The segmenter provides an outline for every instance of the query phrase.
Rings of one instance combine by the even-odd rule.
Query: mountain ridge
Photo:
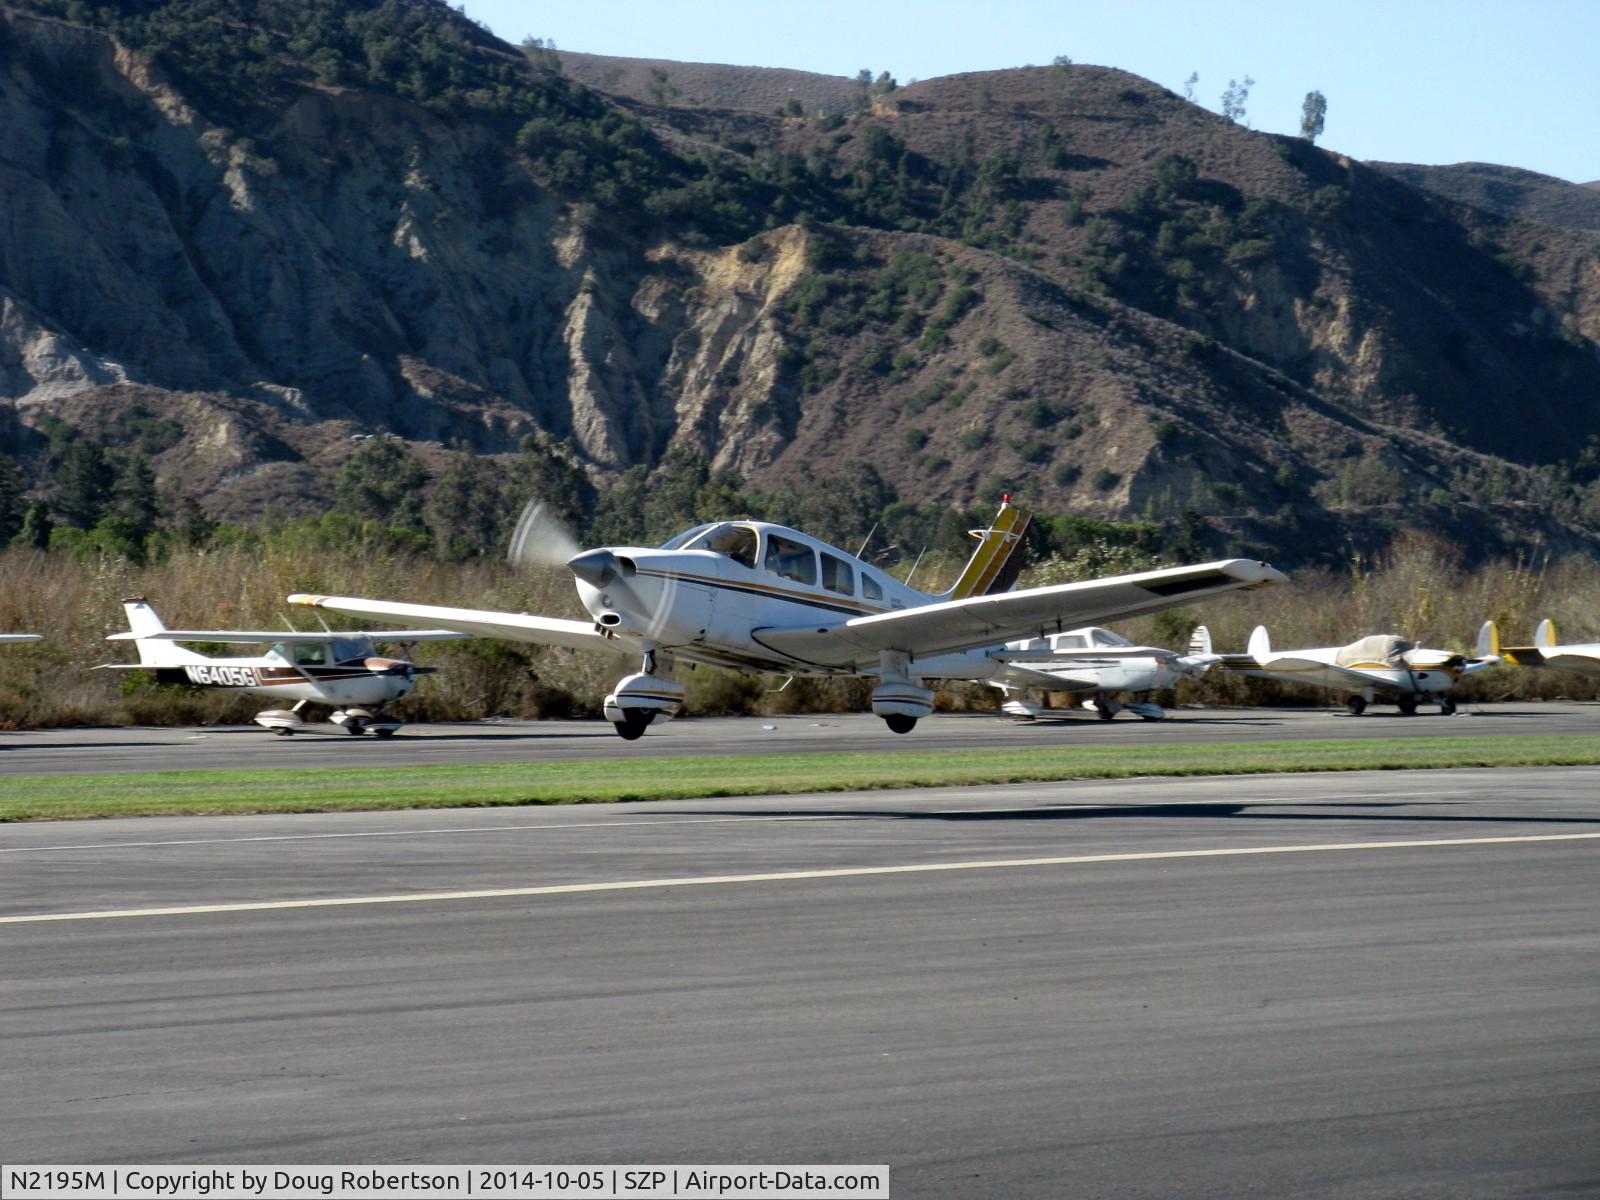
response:
[[[212,101],[200,66],[184,77],[103,31],[11,6],[0,20],[0,195],[16,236],[0,249],[0,394],[9,397],[8,446],[47,478],[49,418],[112,431],[131,404],[183,431],[154,455],[159,473],[226,517],[258,512],[278,489],[283,512],[316,511],[356,433],[507,454],[529,435],[566,440],[600,482],[685,446],[765,487],[849,461],[869,461],[904,499],[970,506],[1009,482],[1040,507],[1128,521],[1198,515],[1254,545],[1290,550],[1294,528],[1451,527],[1439,507],[1456,501],[1480,538],[1593,547],[1600,495],[1578,452],[1600,429],[1600,279],[1587,230],[1536,224],[1291,139],[1253,133],[1115,68],[1057,67],[959,74],[879,93],[844,79],[845,106],[798,116],[624,94],[612,100],[464,26],[444,5],[408,8],[487,63],[483,88],[404,95],[356,77],[317,48],[265,58],[277,72],[237,114]],[[576,74],[585,57],[561,52],[561,70]]]

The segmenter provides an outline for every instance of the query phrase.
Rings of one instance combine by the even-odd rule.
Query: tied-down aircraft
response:
[[[1087,627],[1036,639],[1008,643],[1003,657],[995,659],[1000,674],[988,682],[1006,694],[1001,711],[1026,720],[1063,715],[1048,705],[1048,694],[1064,692],[1073,695],[1102,720],[1111,720],[1123,709],[1145,720],[1163,720],[1166,712],[1149,697],[1152,691],[1173,687],[1180,678],[1200,678],[1218,657],[1205,651],[1182,655],[1161,647],[1136,645],[1110,629]],[[1031,698],[1033,693],[1044,693],[1045,703],[1037,703]]]
[[[1254,628],[1245,653],[1218,655],[1219,667],[1244,674],[1310,684],[1348,693],[1346,705],[1352,715],[1359,715],[1375,700],[1394,704],[1403,715],[1414,715],[1426,696],[1435,698],[1442,715],[1454,714],[1457,705],[1448,692],[1460,678],[1492,667],[1502,661],[1487,641],[1489,626],[1480,631],[1475,659],[1444,650],[1419,647],[1407,639],[1393,634],[1369,635],[1344,646],[1274,651],[1265,626]],[[1205,626],[1195,629],[1190,652],[1211,654],[1211,638]]]
[[[131,630],[107,636],[110,641],[134,641],[141,661],[134,664],[107,664],[98,669],[147,671],[160,683],[175,683],[264,695],[279,701],[294,701],[292,707],[273,707],[257,714],[254,722],[287,737],[306,725],[300,712],[314,702],[334,709],[329,720],[353,736],[370,732],[379,738],[390,737],[402,723],[385,713],[383,706],[408,694],[419,676],[437,669],[377,655],[374,641],[408,644],[421,641],[462,638],[462,633],[442,629],[391,631],[382,633],[212,630],[169,630],[143,596],[122,601]],[[215,659],[183,646],[179,642],[270,645],[264,655]]]
[[[1486,622],[1479,638],[1487,638],[1504,658],[1520,666],[1536,668],[1547,668],[1589,675],[1600,675],[1600,643],[1560,643],[1554,621],[1546,618],[1537,627],[1531,645],[1499,648],[1498,629],[1493,622]]]
[[[639,655],[640,669],[620,680],[604,702],[605,715],[624,739],[638,739],[653,720],[678,713],[686,687],[672,676],[677,661],[784,675],[860,675],[875,678],[870,707],[894,733],[907,733],[933,709],[932,680],[991,678],[1008,639],[1042,637],[1088,622],[1124,618],[1286,580],[1267,564],[1237,559],[1009,592],[1021,565],[1019,552],[1030,515],[1005,500],[990,527],[973,532],[980,544],[953,587],[938,595],[917,591],[857,557],[785,526],[756,521],[722,521],[691,527],[657,548],[614,546],[568,555],[574,544],[538,534],[542,511],[530,504],[513,539],[513,556],[566,562],[590,621],[306,593],[288,597],[292,604],[380,621],[413,621],[485,636],[584,649],[627,649]]]

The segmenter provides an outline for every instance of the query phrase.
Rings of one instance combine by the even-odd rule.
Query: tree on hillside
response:
[[[376,521],[388,526],[421,532],[423,490],[429,475],[402,440],[386,437],[365,439],[339,470],[335,483],[335,509],[352,517]]]
[[[1321,91],[1314,90],[1306,94],[1303,104],[1301,119],[1301,135],[1313,142],[1323,133],[1327,104]]]
[[[126,458],[113,488],[111,513],[130,522],[144,537],[156,529],[161,513],[161,507],[157,494],[154,473],[144,456],[135,454]]]
[[[1221,110],[1224,117],[1236,123],[1244,123],[1249,92],[1255,81],[1247,75],[1242,82],[1231,79],[1221,98]]]
[[[663,107],[669,106],[674,99],[681,95],[681,89],[671,82],[668,72],[658,67],[652,67],[650,71],[650,79],[649,90],[657,105]]]
[[[894,77],[887,71],[883,71],[877,77],[872,86],[872,91],[878,95],[885,95],[895,91],[898,85]]]
[[[22,528],[27,508],[24,498],[27,482],[22,470],[14,459],[8,455],[0,455],[0,544],[11,541]]]
[[[107,454],[100,446],[80,438],[69,446],[56,473],[56,488],[52,509],[69,524],[80,529],[91,529],[106,515],[112,489],[116,479],[115,472]]]
[[[1191,73],[1189,77],[1184,81],[1183,90],[1184,98],[1191,103],[1195,100],[1195,90],[1199,80],[1199,75],[1197,71]]]

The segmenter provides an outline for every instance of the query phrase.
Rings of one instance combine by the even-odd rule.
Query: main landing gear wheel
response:
[[[1116,711],[1104,703],[1096,704],[1096,711],[1097,719],[1104,721],[1109,721],[1113,719]]]
[[[626,709],[622,720],[613,722],[616,732],[625,740],[636,740],[641,737],[652,720],[655,713],[648,710],[638,709]]]
[[[1439,706],[1440,715],[1452,715],[1456,712],[1457,708],[1455,701],[1451,697],[1445,696],[1440,699]]]
[[[294,731],[290,728],[285,727],[281,727],[274,730],[274,732],[277,736],[284,737],[288,737],[292,736]]]
[[[358,718],[353,718],[345,722],[346,732],[352,736],[362,736],[366,731],[366,722]]]
[[[395,732],[394,727],[381,727],[373,730],[374,736],[381,739],[391,737]]]
[[[1416,713],[1418,706],[1418,699],[1414,696],[1402,696],[1397,699],[1396,704],[1401,714],[1409,716]]]
[[[898,734],[907,734],[913,730],[917,722],[917,717],[901,714],[889,714],[883,718],[889,730]]]
[[[1367,702],[1363,697],[1356,695],[1348,698],[1346,702],[1346,706],[1351,715],[1360,715],[1366,710]]]

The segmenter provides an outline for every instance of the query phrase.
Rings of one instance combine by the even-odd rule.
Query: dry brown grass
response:
[[[320,556],[269,546],[264,549],[178,552],[160,565],[137,567],[124,562],[79,563],[67,557],[17,549],[0,551],[0,630],[40,632],[46,641],[0,649],[0,728],[117,724],[188,724],[248,720],[261,701],[212,693],[133,686],[123,673],[90,671],[95,664],[126,660],[127,647],[103,639],[126,628],[119,601],[132,593],[146,595],[172,627],[272,627],[285,621],[284,597],[294,591],[363,595],[581,617],[565,571],[525,572],[494,562],[451,565],[420,559],[353,553]],[[1577,558],[1539,567],[1499,562],[1466,572],[1448,547],[1426,538],[1410,538],[1380,561],[1343,574],[1301,572],[1293,583],[1122,624],[1118,629],[1136,640],[1182,647],[1194,623],[1206,623],[1219,650],[1242,650],[1253,625],[1266,624],[1277,647],[1342,644],[1369,633],[1396,631],[1427,645],[1469,651],[1483,618],[1495,618],[1507,643],[1526,640],[1541,617],[1553,617],[1566,641],[1600,635],[1600,565]],[[616,679],[634,668],[626,658],[475,640],[422,646],[418,660],[444,668],[424,681],[399,711],[411,720],[592,715]],[[869,686],[862,680],[797,679],[781,692],[774,678],[754,679],[704,668],[685,674],[694,713],[844,711],[865,708]],[[1506,669],[1469,680],[1457,693],[1466,698],[1600,698],[1600,680],[1556,673]],[[1216,674],[1201,683],[1182,685],[1178,699],[1198,703],[1320,703],[1329,694]],[[941,692],[941,708],[990,707],[991,690],[959,686]],[[307,613],[290,617],[301,628],[312,627]]]

